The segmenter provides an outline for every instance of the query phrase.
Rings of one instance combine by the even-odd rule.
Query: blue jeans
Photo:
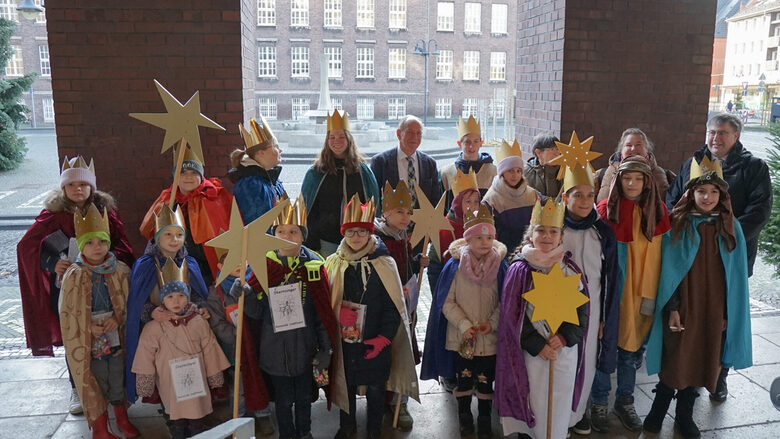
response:
[[[616,396],[618,400],[633,396],[636,380],[636,371],[641,367],[645,348],[644,346],[635,352],[631,352],[618,348],[617,363],[617,383]],[[608,397],[611,387],[610,375],[600,371],[596,370],[591,392],[592,403],[598,405],[608,405]]]

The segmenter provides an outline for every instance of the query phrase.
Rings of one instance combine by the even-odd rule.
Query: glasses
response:
[[[707,136],[711,138],[713,138],[717,136],[719,137],[723,137],[734,134],[731,132],[726,130],[722,130],[714,131],[716,130],[711,130],[707,132]]]
[[[369,233],[370,232],[366,229],[361,228],[357,229],[350,229],[345,231],[345,236],[348,237],[353,237],[356,235],[360,237],[364,237],[368,235]]]

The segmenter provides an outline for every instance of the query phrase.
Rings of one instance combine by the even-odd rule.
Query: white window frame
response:
[[[439,50],[439,52],[436,56],[436,80],[453,80],[453,68],[454,50]]]
[[[466,2],[464,6],[464,34],[481,34],[481,3]]]
[[[357,100],[356,117],[360,120],[374,120],[374,99],[372,98],[358,97]]]
[[[341,113],[343,113],[343,99],[341,98],[331,97],[331,110],[337,110]]]
[[[38,24],[43,24],[47,22],[45,12],[45,7],[43,1],[44,0],[34,0],[35,5],[38,6],[42,7],[44,10],[38,14],[37,15],[35,19],[35,23]],[[52,120],[53,122],[53,117]]]
[[[406,79],[406,48],[390,48],[388,54],[388,79]]]
[[[343,12],[342,5],[342,0],[324,0],[324,27],[326,28],[337,29],[342,28],[342,16]]]
[[[452,98],[437,98],[435,102],[435,111],[434,118],[441,119],[446,119],[452,117]]]
[[[461,117],[465,119],[472,115],[477,118],[479,114],[479,102],[478,98],[464,98],[463,101],[461,113]]]
[[[22,45],[11,45],[13,52],[7,63],[5,67],[5,75],[11,77],[16,77],[24,75],[24,65],[23,60]]]
[[[490,81],[502,82],[506,82],[506,72],[507,52],[490,52]]]
[[[437,31],[450,32],[454,32],[454,2],[437,2]]]
[[[267,27],[270,26],[276,26],[276,0],[257,0],[257,26]]]
[[[276,46],[272,45],[258,45],[257,50],[258,63],[257,66],[257,74],[258,78],[277,78],[277,67]]]
[[[41,76],[46,77],[51,77],[51,71],[50,54],[48,45],[43,44],[38,46],[39,57],[40,67]]]
[[[19,23],[19,18],[17,10],[17,0],[0,0],[0,18],[5,18],[9,20],[14,22]]]
[[[356,52],[356,78],[375,78],[375,67],[374,63],[375,57],[375,52],[374,47],[357,47]]]
[[[328,79],[342,79],[343,70],[342,59],[342,46],[327,46],[323,48],[323,53],[328,56]]]
[[[490,115],[495,119],[505,119],[505,109],[506,103],[505,99],[490,99]]]
[[[277,97],[258,97],[258,113],[268,120],[276,120],[278,117]]]
[[[375,0],[357,0],[356,7],[356,27],[362,29],[375,29]]]
[[[491,34],[496,35],[506,35],[508,32],[508,4],[499,4],[491,4]]]
[[[291,101],[291,119],[296,120],[301,120],[304,116],[307,111],[310,110],[310,105],[309,98],[297,98],[293,97]]]
[[[388,98],[388,120],[397,120],[406,115],[406,98]]]
[[[291,46],[291,78],[310,78],[309,53],[309,46]]]
[[[388,8],[389,12],[389,29],[407,29],[407,4],[406,0],[389,0]]]
[[[464,51],[463,62],[463,81],[479,81],[480,55],[480,51]]]
[[[309,27],[309,0],[290,0],[290,27],[301,27],[305,28]]]
[[[55,114],[53,106],[54,102],[52,97],[42,97],[42,110],[43,118],[44,122],[55,122]]]

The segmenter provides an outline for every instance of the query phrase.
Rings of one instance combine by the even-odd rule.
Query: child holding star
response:
[[[543,285],[534,285],[533,272],[548,274],[557,263],[566,277],[582,273],[563,246],[564,204],[549,199],[543,209],[540,201],[536,202],[530,224],[521,247],[513,257],[504,282],[500,308],[496,373],[496,404],[505,435],[514,433],[529,434],[537,438],[546,437],[547,419],[551,419],[551,438],[562,439],[567,436],[570,419],[581,398],[584,379],[584,343],[588,330],[588,303],[579,306],[576,311],[578,323],[563,322],[554,334],[546,320],[531,321],[535,308],[522,295]],[[548,389],[550,361],[554,361],[554,388]],[[553,403],[552,415],[548,415],[548,399],[551,392]],[[578,289],[587,296],[587,287],[580,281]]]

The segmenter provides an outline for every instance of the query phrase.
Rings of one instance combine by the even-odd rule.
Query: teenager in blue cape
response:
[[[672,234],[664,236],[662,271],[658,289],[655,314],[647,348],[647,374],[659,374],[652,408],[644,423],[644,430],[658,433],[676,389],[676,405],[675,428],[684,438],[697,438],[701,433],[691,417],[698,387],[705,387],[714,394],[722,368],[744,369],[752,365],[752,356],[746,242],[741,226],[733,214],[727,184],[716,171],[702,173],[693,171],[699,164],[692,168],[692,178],[686,186],[686,191],[671,213]],[[721,169],[716,160],[715,165],[701,163],[701,170]]]

